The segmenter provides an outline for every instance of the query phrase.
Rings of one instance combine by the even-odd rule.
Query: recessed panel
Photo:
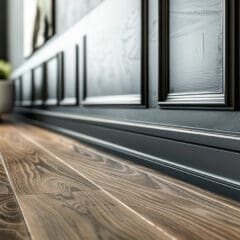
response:
[[[74,44],[65,49],[65,50],[62,55],[63,60],[62,63],[63,70],[62,75],[62,88],[61,105],[76,105],[77,103],[77,87],[78,89],[77,80],[77,49],[75,45]]]
[[[58,101],[58,79],[59,75],[58,62],[58,57],[55,57],[51,59],[46,63],[46,69],[47,87],[47,98],[46,105],[56,105]]]
[[[224,0],[169,0],[170,22],[170,75],[169,92],[174,94],[179,93],[223,93],[224,89],[224,79],[225,39],[225,7]]]
[[[32,71],[29,71],[25,73],[22,77],[22,105],[27,106],[31,105],[32,101]]]
[[[40,66],[35,69],[34,70],[33,75],[34,73],[34,105],[41,105],[43,102],[43,93],[44,77],[44,70],[43,66]]]
[[[104,7],[98,8],[95,12],[94,17],[90,19],[88,30],[86,37],[86,71],[85,88],[86,100],[92,102],[100,103],[106,101],[106,103],[131,103],[131,99],[135,103],[140,102],[141,88],[141,7],[141,0],[122,0],[120,1],[107,1],[103,3]]]
[[[14,81],[15,85],[15,105],[18,106],[21,104],[21,79],[19,78]]]

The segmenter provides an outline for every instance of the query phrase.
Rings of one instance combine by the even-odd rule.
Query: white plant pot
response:
[[[11,112],[12,108],[13,110],[14,102],[14,85],[13,81],[2,80],[2,82],[0,79],[0,115],[2,114]]]

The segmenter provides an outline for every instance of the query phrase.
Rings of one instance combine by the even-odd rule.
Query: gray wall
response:
[[[78,21],[91,10],[104,0],[56,0],[56,30],[57,34],[59,34],[63,32],[68,28]]]
[[[23,0],[8,0],[8,53],[9,59],[13,65],[14,70],[26,61],[23,56]],[[56,17],[55,15],[56,23],[56,36],[61,34],[75,23],[80,20],[83,16],[104,0],[56,0]],[[0,11],[2,11],[2,6],[5,1],[1,0],[0,3]],[[2,35],[0,32],[0,37]],[[2,41],[1,37],[0,41]]]
[[[22,0],[8,0],[8,56],[9,60],[13,65],[14,69],[15,68],[20,65],[24,62],[23,55],[23,26],[22,28],[23,22],[23,15]]]

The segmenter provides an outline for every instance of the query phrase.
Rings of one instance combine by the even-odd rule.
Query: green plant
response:
[[[0,60],[0,80],[8,80],[10,76],[11,72],[11,68],[12,69],[10,64],[2,60]]]

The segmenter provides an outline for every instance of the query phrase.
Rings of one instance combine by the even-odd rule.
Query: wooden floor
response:
[[[10,123],[6,122],[0,125],[0,151],[1,155],[0,172],[0,240],[29,239],[44,240],[101,239],[112,240],[119,239],[134,240],[169,239],[173,240],[182,239],[192,240],[197,239],[211,240],[220,239],[224,240],[231,239],[235,240],[240,239],[240,203],[229,200],[168,177],[157,172],[137,165],[126,160],[102,152],[71,139],[52,132],[19,122]]]

